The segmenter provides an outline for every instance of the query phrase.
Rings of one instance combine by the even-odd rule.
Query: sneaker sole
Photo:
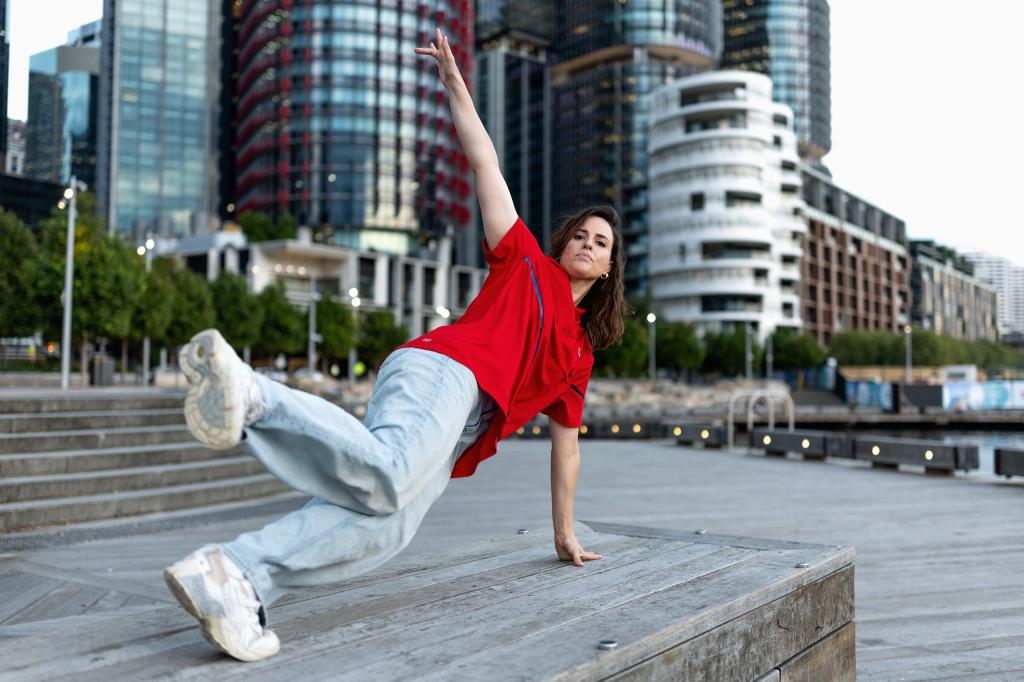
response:
[[[251,662],[261,660],[266,657],[256,657],[232,651],[222,640],[220,633],[220,628],[216,622],[202,617],[192,597],[186,588],[169,569],[165,569],[163,573],[164,579],[170,591],[182,607],[199,622],[202,635],[210,644],[225,654],[240,661]]]
[[[186,422],[193,436],[202,443],[214,449],[228,449],[238,444],[241,438],[242,424],[244,417],[238,383],[229,364],[234,352],[217,330],[206,330],[195,335],[179,352],[179,365],[190,384],[184,407]],[[221,425],[209,420],[206,414],[212,412],[214,417],[220,416]]]

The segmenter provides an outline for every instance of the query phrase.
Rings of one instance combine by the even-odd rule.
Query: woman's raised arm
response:
[[[476,191],[481,209],[485,238],[489,247],[495,248],[517,219],[517,212],[507,185],[501,173],[494,146],[476,111],[470,95],[456,63],[447,39],[437,28],[435,32],[435,41],[427,48],[416,48],[416,53],[433,57],[437,60],[440,79],[448,91],[453,120],[462,146],[476,177]]]

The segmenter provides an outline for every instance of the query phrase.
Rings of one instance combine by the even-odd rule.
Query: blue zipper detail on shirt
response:
[[[578,394],[581,398],[585,399],[585,397],[583,393],[574,385],[570,384],[570,388]]]
[[[544,308],[537,279],[532,261],[529,257],[523,257],[530,270],[530,274],[534,290],[538,303],[540,311],[540,322],[533,354],[535,357],[539,349],[539,345],[543,329],[544,315]]]

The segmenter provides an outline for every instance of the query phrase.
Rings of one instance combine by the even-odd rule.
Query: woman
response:
[[[432,331],[394,350],[381,366],[364,424],[333,404],[259,376],[243,363],[215,329],[199,333],[181,351],[180,364],[190,383],[184,411],[191,432],[210,447],[229,448],[245,440],[253,454],[278,478],[314,498],[303,508],[224,545],[206,545],[164,571],[166,582],[181,604],[199,620],[204,635],[213,645],[239,660],[260,660],[279,651],[278,637],[266,627],[266,607],[291,588],[334,582],[367,572],[392,557],[408,544],[425,514],[452,477],[471,476],[479,462],[495,453],[497,442],[542,411],[550,417],[554,543],[558,558],[579,565],[602,556],[583,550],[573,531],[573,496],[579,469],[578,429],[593,360],[592,350],[617,342],[622,332],[624,257],[614,209],[595,206],[577,213],[553,236],[551,257],[545,255],[517,214],[490,141],[459,72],[447,40],[438,29],[435,43],[415,51],[436,59],[461,142],[475,175],[485,234],[483,248],[491,270],[479,294],[458,323]]]

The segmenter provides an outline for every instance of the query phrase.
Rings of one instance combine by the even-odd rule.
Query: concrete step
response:
[[[81,473],[18,477],[0,479],[0,504],[64,497],[77,497],[165,487],[225,479],[231,479],[264,473],[266,469],[256,460],[246,455],[201,461],[149,466]]]
[[[57,431],[28,434],[0,434],[0,454],[21,454],[125,446],[137,446],[170,443],[182,443],[195,442],[185,425],[168,425],[164,426],[115,428]]]
[[[7,454],[0,455],[0,478],[85,472],[129,468],[133,467],[202,461],[246,454],[242,447],[225,450],[213,450],[193,441],[142,446],[129,446],[74,450],[59,452]]]
[[[124,517],[163,511],[170,511],[267,496],[287,491],[288,487],[268,473],[242,477],[173,486],[164,488],[79,497],[29,501],[0,505],[0,532],[16,531],[45,526]]]
[[[0,414],[32,414],[54,412],[74,412],[102,410],[112,412],[118,412],[127,410],[181,408],[184,401],[184,391],[142,393],[135,395],[111,395],[101,391],[91,392],[82,390],[70,396],[48,395],[35,396],[15,393],[0,396]]]
[[[74,412],[55,412],[35,414],[0,414],[0,434],[41,433],[54,431],[87,430],[105,428],[180,425],[185,423],[182,406],[166,408],[117,411],[97,410]]]

